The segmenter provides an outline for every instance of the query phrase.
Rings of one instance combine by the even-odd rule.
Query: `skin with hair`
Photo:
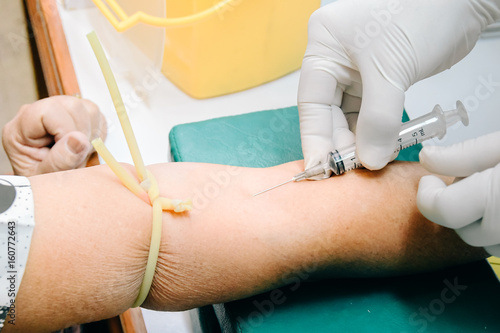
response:
[[[313,268],[314,277],[379,277],[427,271],[477,260],[487,256],[483,250],[466,245],[453,231],[429,222],[419,213],[415,202],[418,180],[428,172],[415,163],[393,163],[381,171],[358,170],[322,181],[307,181],[290,184],[257,197],[251,195],[304,169],[303,162],[299,161],[265,169],[239,168],[220,165],[191,163],[171,163],[147,167],[158,181],[162,198],[193,199],[193,210],[186,213],[163,212],[163,231],[159,258],[151,291],[143,306],[150,309],[176,311],[238,299],[276,288],[284,283],[283,277],[306,267]],[[16,326],[6,324],[6,332],[48,332],[75,324],[113,317],[129,308],[137,296],[146,265],[150,239],[152,211],[150,206],[127,190],[106,165],[83,169],[30,177],[34,195],[36,223],[25,274],[16,301]]]

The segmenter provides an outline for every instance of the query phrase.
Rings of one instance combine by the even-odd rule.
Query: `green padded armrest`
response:
[[[193,123],[174,126],[170,133],[171,150],[174,161],[211,163],[250,167],[268,167],[296,160],[303,159],[300,137],[299,122],[297,106],[285,108],[251,113],[214,119]],[[401,151],[397,159],[408,161],[418,161],[418,154],[422,145],[417,145]],[[404,113],[403,122],[408,120],[406,113]]]
[[[289,285],[248,299],[198,309],[194,326],[205,332],[275,333],[332,332],[368,332],[372,333],[413,332],[439,333],[446,332],[500,332],[500,322],[496,318],[500,310],[500,287],[497,279],[486,260],[475,263],[433,273],[386,279],[340,279],[311,282],[307,272],[300,272],[296,275],[286,277]],[[175,126],[170,133],[172,155],[175,161],[216,163],[250,167],[267,167],[303,158],[301,150],[298,114],[296,106],[283,109],[264,111]],[[397,159],[417,161],[421,146],[417,145],[401,152]]]
[[[290,285],[247,299],[216,305],[214,307],[223,332],[260,333],[300,332],[329,333],[333,332],[348,333],[408,333],[412,332],[445,333],[500,332],[499,309],[500,285],[486,260],[442,271],[403,277],[376,279],[334,279],[309,283],[306,271],[287,277],[291,281]]]

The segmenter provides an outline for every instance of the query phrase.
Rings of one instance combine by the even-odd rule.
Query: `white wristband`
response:
[[[26,177],[16,176],[0,176],[0,329],[4,326],[5,322],[15,323],[16,311],[14,304],[25,269],[29,251],[34,224],[34,205],[32,191],[29,181]]]

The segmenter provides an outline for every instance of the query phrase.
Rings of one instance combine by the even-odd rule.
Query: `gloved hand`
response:
[[[84,167],[93,150],[90,141],[99,136],[104,139],[106,132],[106,122],[104,117],[99,111],[97,106],[90,101],[68,96],[56,96],[40,100],[32,104],[22,106],[15,117],[4,126],[2,138],[4,148],[10,160],[15,174],[27,176],[38,174]]]
[[[298,95],[301,136],[306,168],[317,165],[334,148],[340,148],[356,142],[358,156],[364,166],[370,169],[381,169],[392,159],[401,123],[404,101],[404,92],[414,83],[449,68],[468,54],[474,46],[482,30],[487,26],[500,18],[500,0],[339,0],[317,10],[311,17],[309,23],[309,40],[302,67]]]
[[[420,153],[421,164],[430,171],[437,174],[467,178],[461,179],[448,186],[440,179],[434,176],[425,176],[420,181],[417,198],[417,205],[423,215],[430,220],[443,226],[455,229],[459,236],[467,243],[473,246],[484,247],[491,255],[500,256],[500,131],[491,134],[448,147],[429,146],[422,149]]]

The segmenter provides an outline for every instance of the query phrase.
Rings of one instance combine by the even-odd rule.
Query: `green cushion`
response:
[[[251,113],[208,120],[194,123],[178,125],[171,130],[170,137],[171,150],[174,161],[213,163],[249,167],[268,167],[296,160],[303,159],[301,146],[298,113],[296,106],[285,108]],[[416,145],[400,152],[397,160],[417,161],[421,145]],[[409,120],[405,112],[403,121]]]
[[[318,282],[308,282],[307,271],[287,278],[293,282],[289,285],[251,298],[213,306],[221,324],[223,332],[250,332],[254,333],[303,332],[325,333],[336,332],[376,333],[411,332],[439,333],[448,332],[500,332],[499,310],[500,286],[496,277],[486,260],[442,271],[403,277],[376,279],[335,279]]]
[[[287,277],[289,285],[248,299],[198,309],[194,326],[200,328],[205,332],[215,332],[221,330],[225,332],[259,333],[298,332],[429,332],[500,332],[500,322],[495,319],[500,309],[500,290],[497,278],[486,261],[475,263],[433,273],[386,279],[341,279],[311,282],[306,272]],[[174,160],[225,164],[252,167],[267,167],[303,158],[301,149],[297,107],[290,107],[208,120],[195,123],[179,125],[173,128],[170,134],[171,149]],[[402,150],[397,159],[417,161],[421,145]],[[403,120],[408,120],[406,113]]]

